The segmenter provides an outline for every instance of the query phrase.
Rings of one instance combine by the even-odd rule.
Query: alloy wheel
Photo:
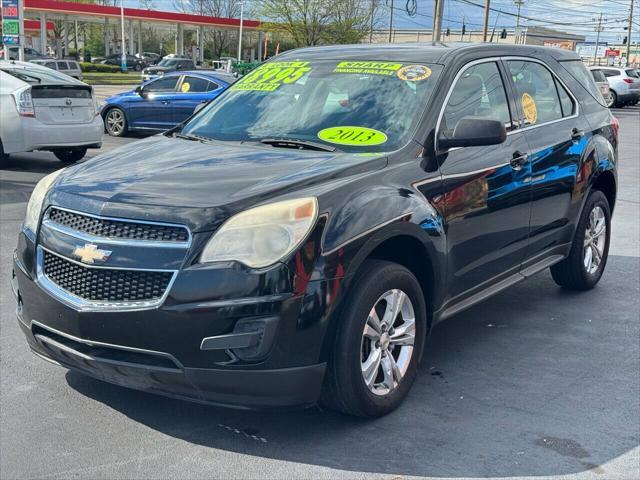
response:
[[[107,113],[106,118],[106,124],[108,132],[112,135],[117,136],[121,135],[125,127],[125,119],[123,114],[120,110],[116,109],[112,109]]]
[[[414,307],[409,297],[404,291],[397,289],[392,289],[383,294],[376,302],[370,312],[364,327],[361,345],[361,370],[364,381],[368,389],[375,395],[387,395],[397,388],[407,371],[413,354],[416,328]]]
[[[589,221],[585,232],[584,245],[584,266],[587,272],[592,275],[596,273],[602,264],[606,242],[606,233],[607,229],[605,213],[599,205],[595,205],[589,215]]]

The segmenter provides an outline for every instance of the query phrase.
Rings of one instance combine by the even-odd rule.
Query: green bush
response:
[[[91,72],[112,73],[116,73],[120,72],[120,67],[113,65],[97,64],[85,62],[81,62],[80,65],[82,72]]]

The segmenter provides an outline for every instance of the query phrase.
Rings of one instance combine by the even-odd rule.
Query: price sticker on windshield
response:
[[[354,126],[339,126],[337,127],[330,127],[322,130],[317,134],[318,138],[326,142],[335,144],[351,146],[373,146],[382,144],[387,141],[387,136],[382,132],[371,128]]]
[[[290,62],[270,62],[262,65],[246,75],[232,86],[230,90],[255,91],[276,91],[281,85],[294,83],[312,70],[308,62],[298,61]]]

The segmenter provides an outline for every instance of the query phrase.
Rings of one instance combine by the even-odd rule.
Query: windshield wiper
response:
[[[187,134],[177,133],[177,132],[173,134],[174,139],[175,138],[179,138],[192,141],[198,141],[202,143],[204,143],[210,140],[205,137],[197,136],[198,135]]]
[[[260,140],[261,143],[274,146],[274,147],[293,148],[312,150],[320,151],[333,152],[337,150],[336,147],[329,146],[321,143],[298,139],[278,138],[265,138]]]

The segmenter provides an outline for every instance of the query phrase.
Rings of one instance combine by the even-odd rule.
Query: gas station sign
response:
[[[22,32],[22,17],[21,13],[22,9],[22,0],[2,0],[2,41],[3,45],[20,45],[20,40]]]

